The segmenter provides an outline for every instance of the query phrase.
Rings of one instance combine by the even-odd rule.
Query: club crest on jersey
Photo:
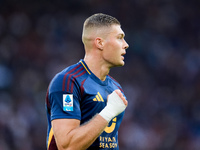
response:
[[[73,95],[71,94],[63,94],[63,111],[73,111]]]

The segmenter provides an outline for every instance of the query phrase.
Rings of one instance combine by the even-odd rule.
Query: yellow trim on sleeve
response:
[[[48,143],[48,149],[53,136],[53,131],[51,127],[49,134]]]

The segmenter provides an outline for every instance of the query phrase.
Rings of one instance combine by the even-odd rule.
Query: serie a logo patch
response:
[[[73,111],[73,94],[63,94],[63,111]]]

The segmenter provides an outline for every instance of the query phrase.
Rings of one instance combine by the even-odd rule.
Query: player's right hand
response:
[[[115,91],[122,100],[126,106],[128,106],[128,102],[125,98],[122,93],[118,88],[116,91],[115,89]]]
[[[109,122],[111,119],[118,115],[122,112],[124,111],[128,104],[127,100],[125,98],[121,92],[120,90],[116,90],[114,91],[109,95],[108,96],[107,100],[107,104],[105,108],[99,113],[103,118]]]

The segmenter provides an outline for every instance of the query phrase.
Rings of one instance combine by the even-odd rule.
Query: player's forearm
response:
[[[62,146],[58,144],[59,150],[76,150],[74,149],[80,150],[84,150],[88,148],[98,137],[103,131],[107,125],[108,123],[106,120],[99,115],[96,115],[94,118],[87,123],[81,126],[70,131],[66,136],[64,143],[62,143]]]

